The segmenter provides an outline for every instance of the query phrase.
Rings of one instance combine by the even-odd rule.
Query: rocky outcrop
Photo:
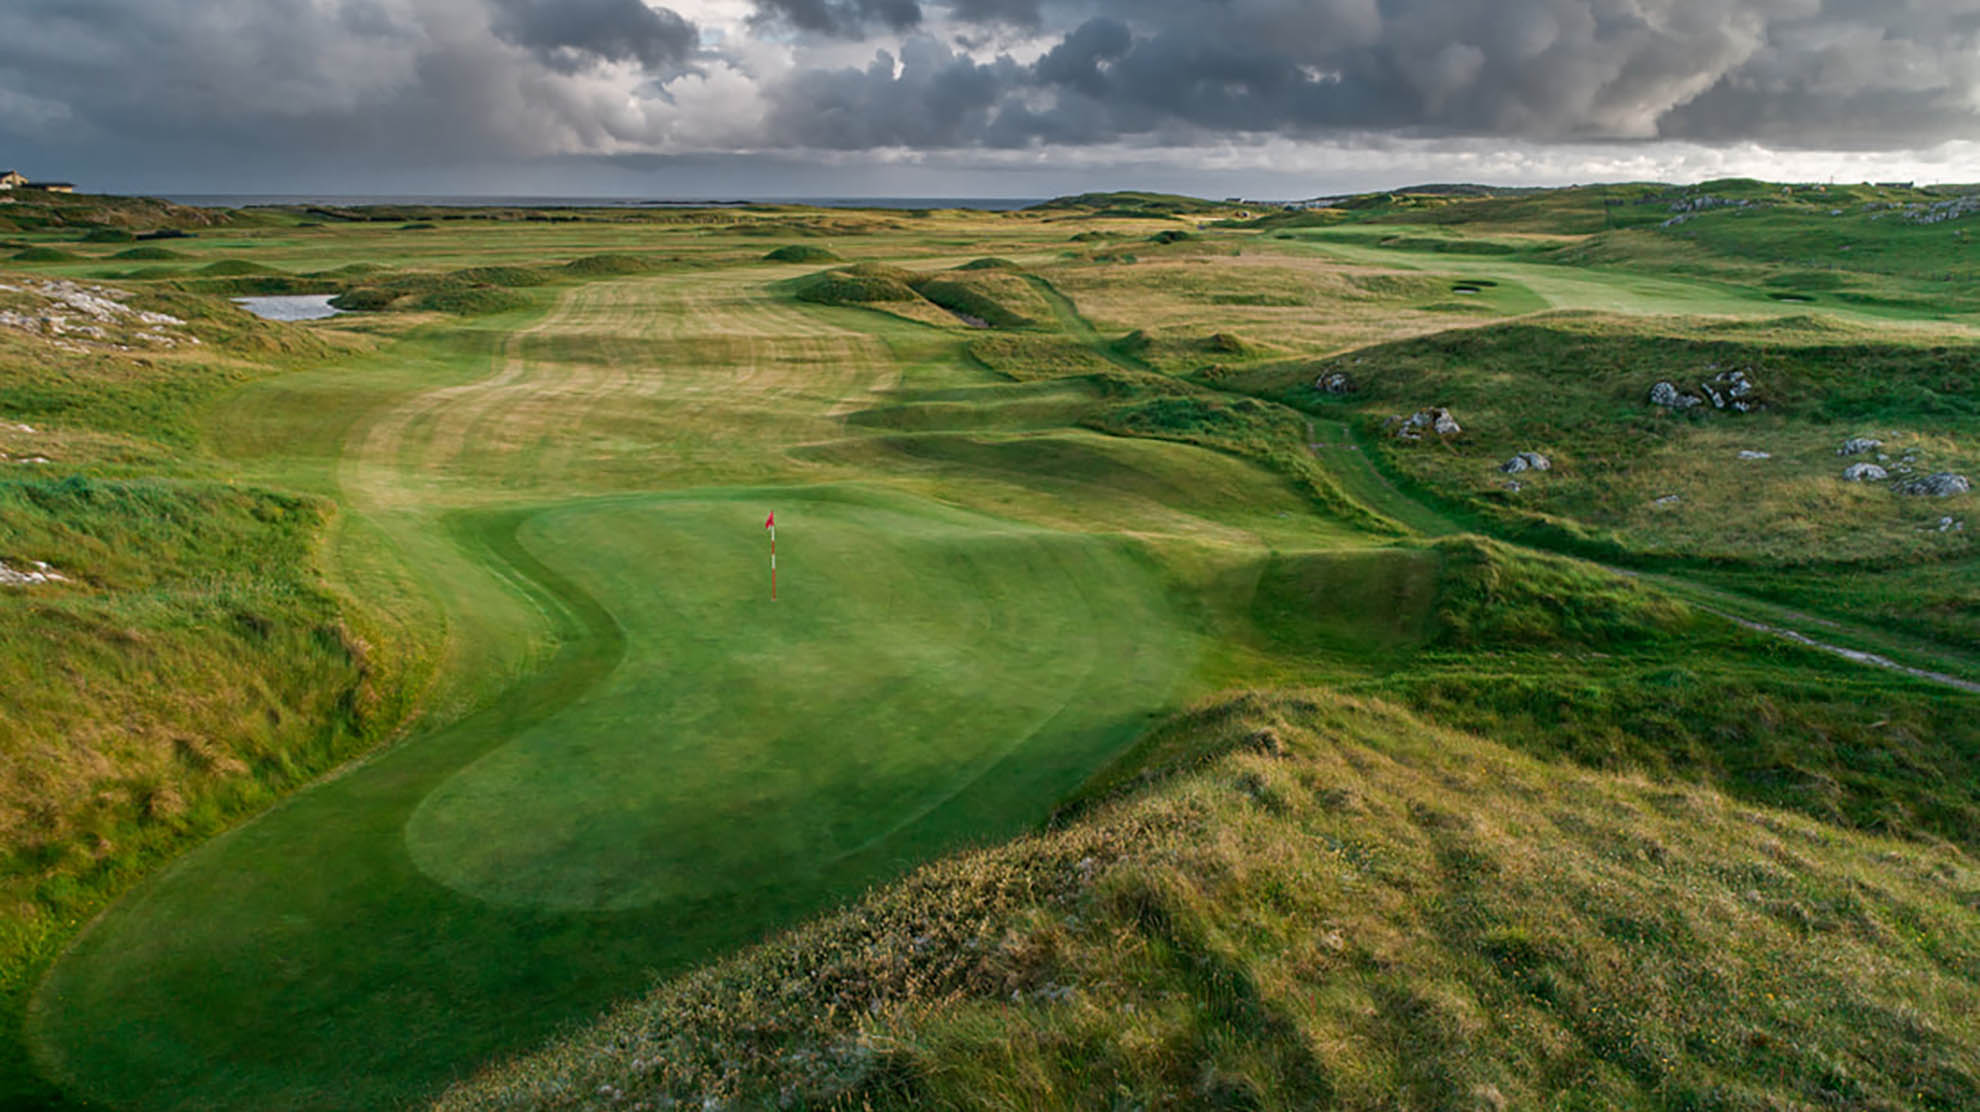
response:
[[[1835,453],[1839,456],[1851,456],[1874,452],[1883,447],[1883,442],[1876,439],[1864,437],[1848,439]]]
[[[1945,497],[1969,493],[1972,486],[1967,476],[1953,473],[1938,473],[1898,484],[1893,489],[1903,495]]]
[[[1464,431],[1447,408],[1433,407],[1417,412],[1406,418],[1399,416],[1390,418],[1386,426],[1394,428],[1395,438],[1407,441],[1420,441],[1428,431],[1446,439]]]
[[[1672,410],[1684,410],[1703,404],[1703,399],[1693,395],[1684,394],[1673,384],[1667,381],[1660,381],[1650,390],[1649,399],[1651,404]]]
[[[1519,453],[1501,465],[1500,470],[1508,474],[1517,474],[1529,471],[1547,471],[1551,469],[1551,460],[1543,454],[1529,451]]]
[[[1701,389],[1717,409],[1731,409],[1738,412],[1748,412],[1755,408],[1754,396],[1758,389],[1745,370],[1731,370],[1720,372],[1701,384]]]
[[[1882,467],[1872,463],[1860,462],[1847,467],[1841,476],[1846,482],[1866,482],[1883,481],[1889,478],[1888,472]]]
[[[1324,393],[1332,395],[1346,395],[1356,391],[1357,385],[1346,372],[1334,371],[1322,375],[1315,381],[1315,388]]]
[[[1772,458],[1772,454],[1764,451],[1750,450],[1743,450],[1738,453],[1738,458],[1742,460],[1767,460]]]
[[[1708,399],[1714,409],[1748,413],[1765,407],[1759,397],[1759,387],[1747,369],[1721,370],[1716,363],[1706,369],[1714,373],[1699,382],[1697,393],[1688,393],[1671,381],[1660,381],[1652,387],[1649,396],[1650,404],[1674,411],[1688,410],[1706,404]]]
[[[11,568],[0,562],[0,586],[16,587],[66,581],[66,577],[57,573],[46,562],[32,561],[30,568],[23,570]]]

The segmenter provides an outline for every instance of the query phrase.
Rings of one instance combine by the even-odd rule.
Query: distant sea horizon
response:
[[[259,206],[321,206],[350,207],[386,205],[476,208],[482,207],[573,208],[621,207],[645,208],[739,207],[789,205],[830,208],[928,209],[955,208],[988,211],[1012,211],[1036,204],[1048,198],[976,197],[750,197],[662,198],[629,196],[443,195],[388,194],[157,194],[164,200],[197,207],[236,208]]]

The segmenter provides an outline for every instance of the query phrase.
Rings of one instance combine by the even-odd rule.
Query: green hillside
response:
[[[187,215],[147,202],[76,198],[59,223],[17,224],[0,265],[0,672],[14,696],[0,710],[0,1105],[143,1109],[635,1107],[1953,1109],[1978,1105],[1980,577],[1973,508],[1980,371],[1965,233],[1980,219],[1958,190],[1724,182],[1531,190],[1431,185],[1277,213],[1147,193],[1085,195],[1014,213],[728,208],[295,207]],[[235,297],[326,297],[338,315],[291,324],[255,318]]]

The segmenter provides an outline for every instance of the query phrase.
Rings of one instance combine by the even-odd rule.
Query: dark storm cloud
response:
[[[924,15],[917,0],[755,0],[758,22],[767,23],[784,22],[802,30],[849,37],[861,36],[870,26],[899,31],[919,26]]]
[[[1052,146],[1240,144],[1263,137],[1478,139],[1521,145],[1653,140],[1791,148],[1910,149],[1980,135],[1980,0],[753,0],[742,15],[706,0],[669,0],[678,11],[637,0],[0,0],[0,161],[52,165],[61,177],[143,166],[222,176],[244,166],[451,166],[555,155],[892,148],[1008,150]]]
[[[694,26],[671,10],[650,8],[639,0],[496,0],[492,28],[501,39],[530,49],[548,64],[568,71],[602,60],[640,63],[652,71],[683,61],[694,49],[698,36]]]
[[[1003,24],[1015,27],[1037,27],[1044,21],[1040,0],[952,0],[949,13],[956,18],[968,22],[982,24]]]
[[[42,159],[87,167],[83,154],[123,166],[220,160],[217,165],[325,161],[351,156],[425,163],[593,148],[638,133],[638,124],[589,75],[605,66],[631,66],[656,78],[674,74],[695,49],[697,30],[674,11],[627,0],[9,0],[0,4],[0,136],[14,151],[49,151]]]
[[[758,24],[783,24],[807,31],[855,39],[875,29],[898,32],[921,27],[926,16],[921,0],[753,0]],[[1043,22],[1041,0],[949,0],[943,7],[950,18],[970,24],[1036,28]]]
[[[773,138],[792,146],[855,149],[879,146],[950,147],[980,140],[991,124],[990,111],[1027,78],[1024,69],[1008,59],[981,65],[926,36],[908,39],[898,59],[883,50],[866,69],[814,70],[801,72],[792,80],[769,121]]]
[[[1428,136],[1504,136],[1545,141],[1680,138],[1720,142],[1747,140],[1791,146],[1909,145],[1969,136],[1980,117],[1980,0],[1937,0],[1930,6],[1856,0],[1205,0],[1096,0],[1047,6],[1064,28],[1048,51],[1032,66],[997,65],[975,74],[955,60],[904,68],[891,85],[871,70],[800,74],[777,93],[781,136],[829,143],[912,144],[933,134],[954,145],[1114,140],[1159,132],[1321,134],[1376,131]],[[967,88],[967,112],[946,100],[922,113],[915,99],[931,88]],[[854,127],[841,119],[857,103],[869,114]],[[827,87],[835,93],[823,107],[808,100]]]

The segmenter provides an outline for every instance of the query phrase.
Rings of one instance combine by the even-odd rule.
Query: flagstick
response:
[[[774,524],[770,524],[769,528],[770,536],[770,573],[771,599],[774,603],[777,599],[776,580],[776,566],[775,533]]]

